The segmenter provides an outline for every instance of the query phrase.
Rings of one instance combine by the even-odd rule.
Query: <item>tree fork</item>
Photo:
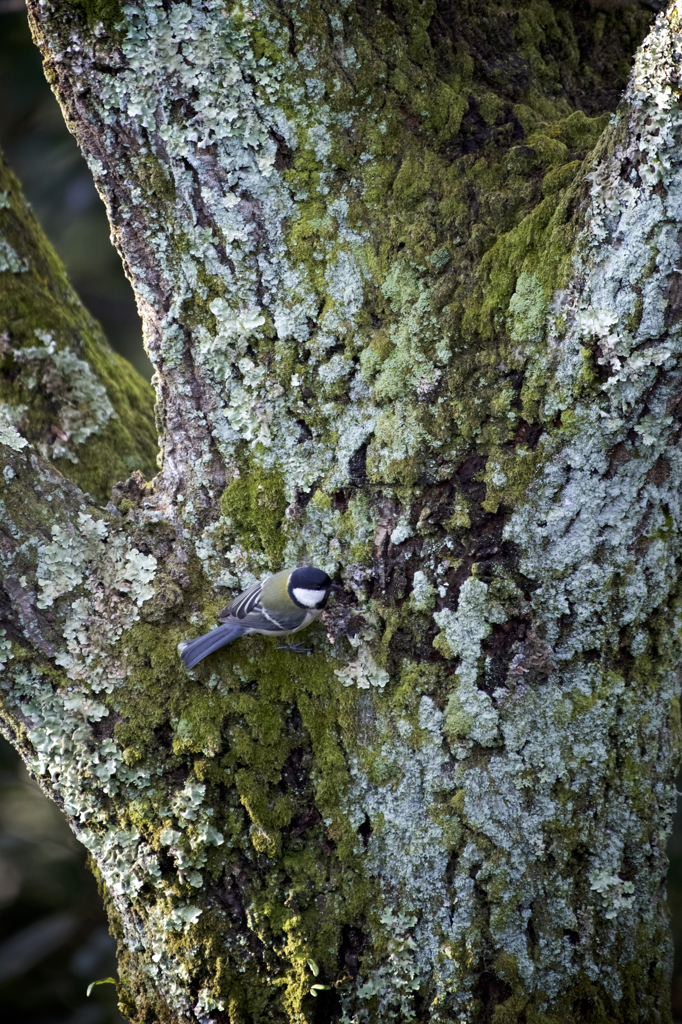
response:
[[[643,6],[549,4],[359,3],[42,3],[29,7],[48,78],[92,169],[143,318],[157,396],[161,473],[149,484],[148,404],[132,370],[116,364],[68,288],[13,185],[0,192],[0,265],[14,297],[3,313],[3,727],[91,853],[119,940],[121,1008],[134,1020],[261,1021],[669,1021],[670,942],[664,897],[665,851],[678,761],[682,390],[680,384],[680,36],[678,3],[656,18]],[[228,596],[266,573],[308,559],[344,583],[344,595],[310,634],[311,656],[276,651],[277,640],[249,635],[185,674],[176,644],[208,628]]]

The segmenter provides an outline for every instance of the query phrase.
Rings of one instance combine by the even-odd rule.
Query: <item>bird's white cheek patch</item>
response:
[[[292,593],[295,599],[302,605],[308,608],[316,608],[324,599],[326,591],[304,589],[302,588],[293,588]]]

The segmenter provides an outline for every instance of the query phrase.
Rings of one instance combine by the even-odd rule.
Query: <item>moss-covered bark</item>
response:
[[[121,944],[121,1005],[134,1021],[454,1021],[465,1022],[668,1021],[669,944],[663,886],[679,737],[681,475],[679,236],[682,193],[678,9],[658,18],[637,4],[291,2],[75,4],[46,0],[30,10],[49,79],[93,169],[141,309],[159,397],[162,469],[152,486],[137,475],[116,489],[108,516],[59,511],[48,541],[30,542],[36,524],[25,517],[28,451],[9,430],[7,600],[17,617],[32,593],[56,637],[29,666],[37,636],[24,624],[8,637],[4,715],[29,763],[62,803],[93,857]],[[313,654],[297,657],[263,637],[246,637],[185,674],[176,643],[207,628],[231,591],[305,558],[343,581],[345,593],[309,636]],[[648,30],[623,98],[633,55]]]
[[[155,469],[156,439],[154,427],[153,392],[125,360],[111,351],[98,324],[90,317],[69,285],[63,268],[26,203],[17,180],[0,155],[0,421],[5,428],[15,427],[44,457],[52,459],[60,471],[105,505],[113,484],[138,469],[151,477]]]

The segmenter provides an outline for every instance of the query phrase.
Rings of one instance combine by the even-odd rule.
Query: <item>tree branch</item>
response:
[[[127,362],[109,349],[99,326],[82,306],[66,279],[65,271],[25,202],[17,180],[0,157],[0,272],[2,276],[2,297],[0,301],[0,421],[11,434],[16,427],[44,457],[53,460],[58,469],[101,502],[107,502],[113,483],[138,469],[152,475],[156,448],[153,421],[153,393]]]

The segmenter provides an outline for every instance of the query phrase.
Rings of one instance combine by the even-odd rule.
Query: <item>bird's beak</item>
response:
[[[344,590],[344,587],[340,585],[332,584],[331,585],[331,589],[342,591]]]

